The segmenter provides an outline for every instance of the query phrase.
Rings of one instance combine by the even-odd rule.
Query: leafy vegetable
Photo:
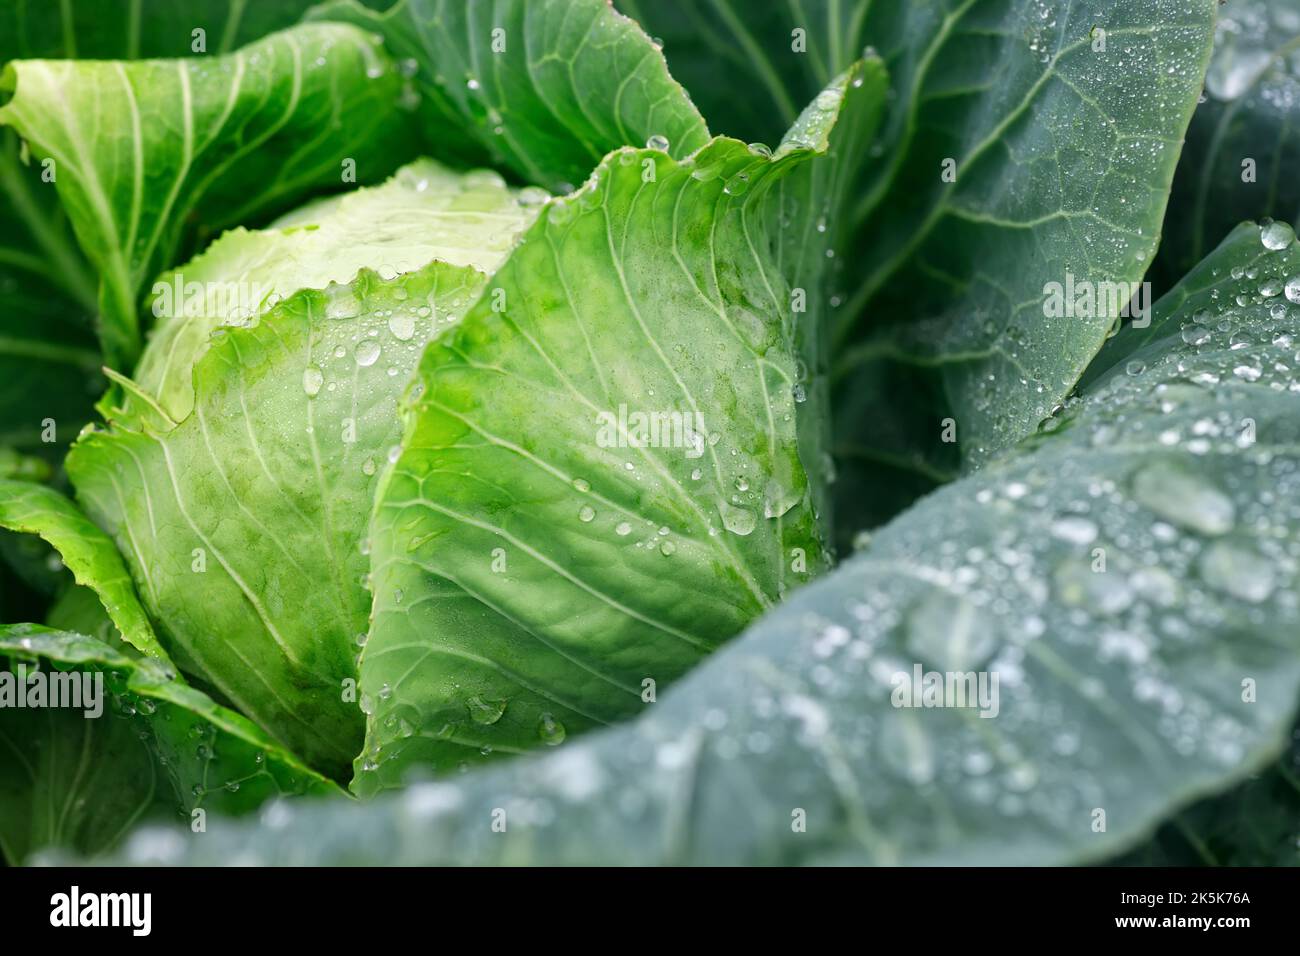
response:
[[[1288,180],[1300,16],[1292,0],[1160,0],[737,3],[732,0],[332,0],[322,3],[71,1],[0,9],[0,616],[0,729],[0,850],[7,861],[422,863],[1294,863],[1300,612],[1300,257]],[[30,687],[99,688],[104,697],[44,700],[12,706]]]
[[[1201,327],[1194,297],[1177,288],[1155,308],[1162,335],[1139,352],[1143,360],[1096,381],[1040,439],[999,463],[935,493],[879,532],[868,549],[791,597],[640,719],[536,760],[522,760],[451,783],[423,784],[388,802],[348,816],[327,806],[287,811],[275,833],[249,827],[179,851],[189,863],[235,853],[269,861],[323,832],[312,861],[365,863],[393,853],[398,863],[859,863],[966,864],[996,856],[1000,863],[1057,864],[1098,859],[1131,845],[1174,808],[1264,766],[1287,742],[1300,690],[1300,608],[1294,598],[1300,563],[1299,387],[1282,337],[1300,334],[1300,316],[1273,317],[1268,301],[1236,306],[1250,280],[1223,281],[1211,326],[1227,317],[1233,328],[1187,342],[1180,330]],[[970,708],[898,708],[895,675],[915,668],[979,672],[1000,677],[993,720]],[[1243,226],[1202,266],[1225,274],[1246,259],[1279,276],[1300,269],[1300,247],[1265,250],[1256,226]],[[511,821],[504,835],[491,827],[493,806]],[[807,830],[790,826],[797,810]]]
[[[435,166],[415,166],[383,188],[304,215],[306,223],[258,234],[230,233],[194,264],[197,274],[240,286],[263,281],[278,295],[307,285],[248,324],[222,325],[233,317],[206,305],[161,327],[141,362],[142,384],[123,383],[129,397],[107,431],[85,434],[70,454],[67,467],[92,514],[118,539],[169,650],[184,669],[201,675],[244,712],[308,759],[338,775],[361,747],[354,660],[367,631],[365,531],[373,485],[400,433],[395,401],[425,342],[466,310],[486,278],[471,263],[486,263],[534,213],[498,180],[444,175]],[[409,247],[372,232],[369,244],[356,244],[376,215],[405,200],[409,225],[429,232]],[[363,269],[349,285],[327,284],[368,259],[386,269],[432,259],[428,266],[388,280]],[[466,234],[482,244],[468,257],[446,240],[446,221],[470,222]],[[298,265],[298,254],[320,257],[309,270]],[[202,338],[203,327],[222,326],[210,340]]]

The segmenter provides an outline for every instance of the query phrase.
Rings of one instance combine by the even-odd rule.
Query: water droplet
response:
[[[746,509],[735,506],[727,502],[719,502],[719,508],[724,526],[728,531],[741,536],[746,536],[753,532],[757,524],[757,519],[754,513]]]
[[[1053,580],[1057,597],[1064,605],[1106,615],[1117,615],[1132,606],[1135,596],[1127,578],[1121,573],[1102,572],[1094,571],[1089,563],[1079,560],[1071,560],[1063,563],[1054,571]]]
[[[1097,527],[1091,520],[1078,516],[1066,516],[1055,521],[1051,527],[1051,535],[1060,540],[1079,545],[1087,545],[1097,538],[1098,531]]]
[[[400,312],[395,314],[388,319],[388,327],[392,335],[400,341],[407,341],[413,337],[415,330],[415,319],[410,313]]]
[[[730,178],[724,185],[723,190],[726,194],[733,196],[740,196],[747,192],[749,185],[749,178],[748,174],[743,170]]]
[[[996,650],[999,638],[995,619],[964,597],[948,593],[936,593],[915,606],[908,615],[906,646],[913,653],[942,671],[973,671]]]
[[[376,339],[366,339],[357,345],[354,355],[356,361],[359,366],[366,367],[372,366],[380,356],[381,350],[379,343]]]
[[[471,718],[475,723],[485,726],[489,726],[498,722],[504,713],[508,702],[503,699],[498,700],[486,699],[476,695],[468,700],[467,704]]]
[[[556,746],[563,742],[566,736],[565,727],[549,713],[543,713],[539,721],[538,728],[538,736],[547,746]]]
[[[815,102],[816,107],[821,110],[826,111],[832,110],[838,106],[842,98],[842,93],[836,89],[826,89],[817,95]]]
[[[550,194],[543,189],[533,186],[529,186],[520,190],[516,198],[517,203],[521,206],[526,207],[532,207],[540,205],[544,203],[550,198]]]
[[[963,756],[962,764],[963,770],[970,775],[977,776],[987,773],[993,768],[994,761],[991,755],[985,751],[969,751]]]
[[[572,483],[574,488],[580,492],[584,493],[590,491],[590,484],[585,479],[579,478],[575,478]]]
[[[1247,602],[1258,603],[1267,599],[1273,592],[1276,585],[1274,564],[1253,550],[1225,541],[1216,541],[1207,548],[1199,559],[1198,568],[1203,579],[1213,588]]]
[[[1260,230],[1260,238],[1263,245],[1270,250],[1281,250],[1287,248],[1295,239],[1294,231],[1289,225],[1283,222],[1271,221],[1265,221]]]
[[[618,524],[615,529],[616,533],[620,536],[627,536],[632,530],[630,523],[625,521]]]
[[[887,715],[881,730],[880,743],[882,760],[889,768],[913,785],[922,785],[930,782],[935,776],[936,762],[932,742],[914,715],[901,711],[895,711]]]
[[[324,382],[324,377],[322,371],[314,365],[309,365],[304,371],[302,381],[304,391],[308,397],[313,398],[317,396]]]
[[[580,521],[586,523],[592,521],[596,515],[595,511],[591,506],[585,505],[580,508],[578,515]]]
[[[374,475],[376,471],[376,465],[373,457],[367,457],[362,465],[362,473],[368,476]]]
[[[769,519],[780,517],[792,509],[801,500],[801,494],[793,488],[787,486],[773,477],[765,484],[763,501],[764,509],[764,516]]]
[[[647,148],[665,152],[669,149],[670,144],[668,139],[664,136],[659,134],[653,134],[647,139],[646,144]]]
[[[662,541],[659,549],[662,555],[666,556],[670,556],[676,552],[676,545],[671,541]]]
[[[1147,465],[1133,479],[1133,492],[1136,499],[1150,510],[1176,524],[1205,535],[1221,535],[1230,530],[1235,520],[1235,506],[1230,498],[1204,478],[1168,461]]]

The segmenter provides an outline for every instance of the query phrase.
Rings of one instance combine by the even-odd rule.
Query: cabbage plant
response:
[[[75,2],[0,9],[0,421],[0,612],[0,849],[9,862],[95,856],[145,863],[1296,863],[1300,794],[1292,730],[1300,697],[1300,259],[1291,179],[1300,9],[1292,0],[928,0],[914,3],[645,0],[332,0],[323,4]],[[103,713],[58,705],[56,689],[104,687]]]

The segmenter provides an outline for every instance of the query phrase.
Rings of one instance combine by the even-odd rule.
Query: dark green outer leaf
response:
[[[1300,727],[1293,732],[1291,744],[1276,762],[1227,793],[1197,803],[1165,823],[1152,839],[1114,862],[1118,865],[1149,866],[1300,866]]]
[[[400,0],[383,15],[364,9],[352,0],[336,0],[312,11],[316,19],[343,19],[381,34],[393,55],[410,64],[423,99],[421,114],[429,150],[441,157],[508,167],[526,180],[558,192],[570,192],[610,150],[627,145],[642,146],[653,136],[666,138],[671,155],[681,158],[702,147],[709,137],[703,120],[680,85],[669,74],[659,51],[634,23],[617,14],[606,0],[499,0],[493,3],[466,3],[462,0]]]
[[[1105,344],[1080,384],[1083,390],[1094,388],[1097,383],[1120,374],[1131,360],[1140,360],[1148,352],[1170,348],[1182,337],[1184,344],[1215,343],[1223,337],[1222,322],[1239,328],[1244,319],[1258,312],[1273,321],[1271,313],[1280,308],[1284,319],[1295,306],[1285,295],[1288,280],[1300,275],[1300,261],[1294,252],[1292,228],[1284,223],[1273,223],[1269,228],[1273,241],[1287,243],[1284,251],[1264,246],[1264,227],[1254,223],[1242,223],[1230,233],[1212,255],[1200,262],[1163,298],[1150,324],[1144,327],[1129,326]],[[1300,280],[1292,288],[1292,294],[1300,298]]]
[[[1248,279],[1227,290],[1219,307],[1234,329],[1201,341],[1170,334],[1143,352],[1143,361],[1099,382],[1047,432],[1014,456],[932,494],[878,534],[870,549],[794,595],[732,645],[699,667],[645,717],[540,758],[518,760],[453,782],[424,784],[360,810],[325,805],[286,811],[275,828],[223,828],[221,835],[156,853],[145,839],[128,849],[129,861],[208,862],[235,854],[265,862],[952,863],[1057,864],[1100,859],[1129,847],[1181,804],[1229,786],[1275,759],[1287,740],[1300,692],[1300,597],[1300,383],[1292,360],[1300,313],[1250,300]],[[891,706],[891,676],[914,666],[999,675],[999,716],[982,720],[973,709],[902,709]],[[1157,321],[1171,330],[1192,322],[1176,297],[1157,308]],[[1294,244],[1265,262],[1271,273],[1300,272],[1300,252]],[[1258,234],[1241,233],[1212,256],[1234,263]],[[506,812],[507,833],[493,832],[498,807]]]
[[[149,819],[176,822],[165,816],[170,789],[132,722],[106,714],[99,719],[87,719],[80,711],[50,708],[20,710],[9,708],[0,710],[0,851],[10,865],[19,865],[35,852],[59,848],[86,854],[111,852],[136,823]],[[18,674],[17,661],[0,653],[0,667]]]
[[[752,141],[778,143],[803,106],[860,57],[870,0],[789,0],[755,3],[744,0],[615,0],[616,6],[639,23],[662,44],[673,75],[689,90],[716,133]]]
[[[0,626],[0,661],[12,669],[18,660],[41,663],[42,668],[104,674],[104,712],[98,717],[84,717],[82,711],[52,708],[0,709],[0,847],[11,862],[25,859],[32,850],[61,847],[87,854],[111,849],[137,820],[182,818],[191,823],[195,809],[232,817],[252,810],[270,798],[300,794],[340,794],[339,789],[297,761],[245,718],[219,706],[199,691],[179,683],[153,660],[123,656],[105,643],[87,636],[30,625]]]
[[[832,511],[829,485],[836,479],[832,456],[831,371],[832,359],[827,339],[832,316],[843,300],[837,293],[845,270],[852,271],[853,263],[844,261],[845,234],[837,212],[854,194],[854,183],[861,171],[861,159],[876,133],[885,110],[888,86],[884,68],[878,57],[868,56],[854,64],[817,94],[783,138],[778,151],[814,134],[809,142],[820,154],[813,160],[802,164],[778,181],[769,205],[775,221],[771,236],[774,263],[793,294],[803,295],[802,309],[793,315],[798,382],[804,396],[798,407],[798,436],[801,459],[811,478],[814,511],[828,528],[841,524]]]
[[[1180,279],[1241,220],[1270,216],[1294,223],[1300,213],[1300,178],[1294,174],[1300,162],[1300,3],[1295,0],[1235,0],[1221,7],[1213,55],[1202,100],[1194,115],[1174,181],[1160,249],[1151,278],[1166,288]]]
[[[718,129],[771,139],[782,122],[866,43],[885,60],[893,93],[880,139],[858,155],[853,198],[829,213],[835,228],[851,241],[851,269],[836,277],[835,345],[843,379],[866,363],[863,380],[897,379],[882,362],[923,366],[918,378],[938,378],[941,403],[925,415],[925,431],[897,444],[874,428],[895,409],[875,407],[853,419],[841,417],[841,429],[854,457],[870,454],[876,462],[914,460],[916,446],[937,444],[941,418],[956,415],[963,459],[982,463],[1029,433],[1068,394],[1113,322],[1109,315],[1052,326],[1043,322],[1043,286],[1070,273],[1090,281],[1138,281],[1153,256],[1179,146],[1201,85],[1211,45],[1215,0],[1092,0],[1046,5],[1035,0],[934,0],[916,3],[814,0],[744,6],[734,0],[627,0],[622,6],[663,39],[669,64],[699,97],[706,116]],[[730,92],[736,72],[748,77],[755,93],[739,102]],[[921,470],[947,470],[949,455],[922,458]],[[955,181],[942,177],[944,161],[954,162]],[[1106,50],[1096,50],[1097,28],[1106,31]],[[907,386],[922,393],[936,390],[922,380]],[[872,395],[870,384],[848,387]],[[865,404],[856,393],[847,404]]]
[[[882,335],[845,359],[849,368],[865,362],[863,376],[878,375],[874,363],[901,361],[941,380],[947,408],[934,408],[926,443],[938,442],[941,417],[955,416],[963,462],[980,465],[1028,434],[1068,395],[1114,323],[1113,313],[1055,321],[1044,316],[1046,282],[1140,281],[1155,253],[1173,172],[1209,59],[1215,1],[1076,2],[1049,8],[1033,0],[878,5],[868,20],[866,36],[881,52],[900,94],[880,145],[883,162],[869,174],[855,212],[862,285],[839,316],[838,341]],[[955,183],[942,180],[942,163],[955,161]],[[1099,30],[1105,30],[1105,50],[1097,50]],[[869,435],[870,419],[855,426]]]

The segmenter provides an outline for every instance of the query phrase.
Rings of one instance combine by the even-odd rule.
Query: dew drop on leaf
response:
[[[491,700],[475,695],[470,698],[467,703],[471,718],[475,723],[485,726],[489,726],[498,722],[504,713],[508,702],[504,699],[498,700]]]
[[[935,773],[935,757],[931,741],[920,726],[920,722],[911,715],[900,711],[895,711],[887,717],[879,739],[882,759],[891,770],[913,785],[923,785],[933,780]]]
[[[314,365],[310,365],[303,371],[302,383],[304,391],[309,398],[313,398],[317,396],[324,382],[324,377],[322,371]]]
[[[1162,517],[1180,526],[1205,535],[1221,535],[1232,529],[1235,519],[1235,506],[1230,498],[1206,479],[1172,463],[1158,461],[1141,469],[1133,479],[1133,494],[1139,502]]]
[[[772,477],[766,484],[764,491],[764,516],[769,519],[780,517],[790,511],[801,499],[800,493]]]
[[[1265,248],[1276,251],[1287,248],[1295,239],[1293,228],[1284,222],[1272,221],[1261,226],[1260,239]]]
[[[753,532],[757,524],[757,518],[753,512],[726,502],[719,502],[719,508],[724,526],[728,531],[741,536],[747,536]]]
[[[1067,516],[1059,519],[1053,523],[1050,530],[1053,537],[1073,544],[1084,545],[1091,543],[1097,536],[1098,532],[1097,527],[1091,520],[1078,516]]]
[[[1247,602],[1258,603],[1267,599],[1275,590],[1275,573],[1273,564],[1253,550],[1225,541],[1216,541],[1205,550],[1199,559],[1198,566],[1201,576],[1210,587]]]
[[[413,337],[415,330],[415,321],[413,316],[406,312],[399,312],[388,318],[388,327],[392,335],[400,341],[407,341]]]
[[[908,615],[906,646],[910,652],[940,670],[956,672],[974,670],[992,654],[998,644],[998,632],[994,619],[963,596],[940,592],[918,604]]]
[[[538,728],[538,735],[541,741],[549,746],[557,746],[565,740],[566,732],[564,726],[549,713],[543,713],[539,721]]]

